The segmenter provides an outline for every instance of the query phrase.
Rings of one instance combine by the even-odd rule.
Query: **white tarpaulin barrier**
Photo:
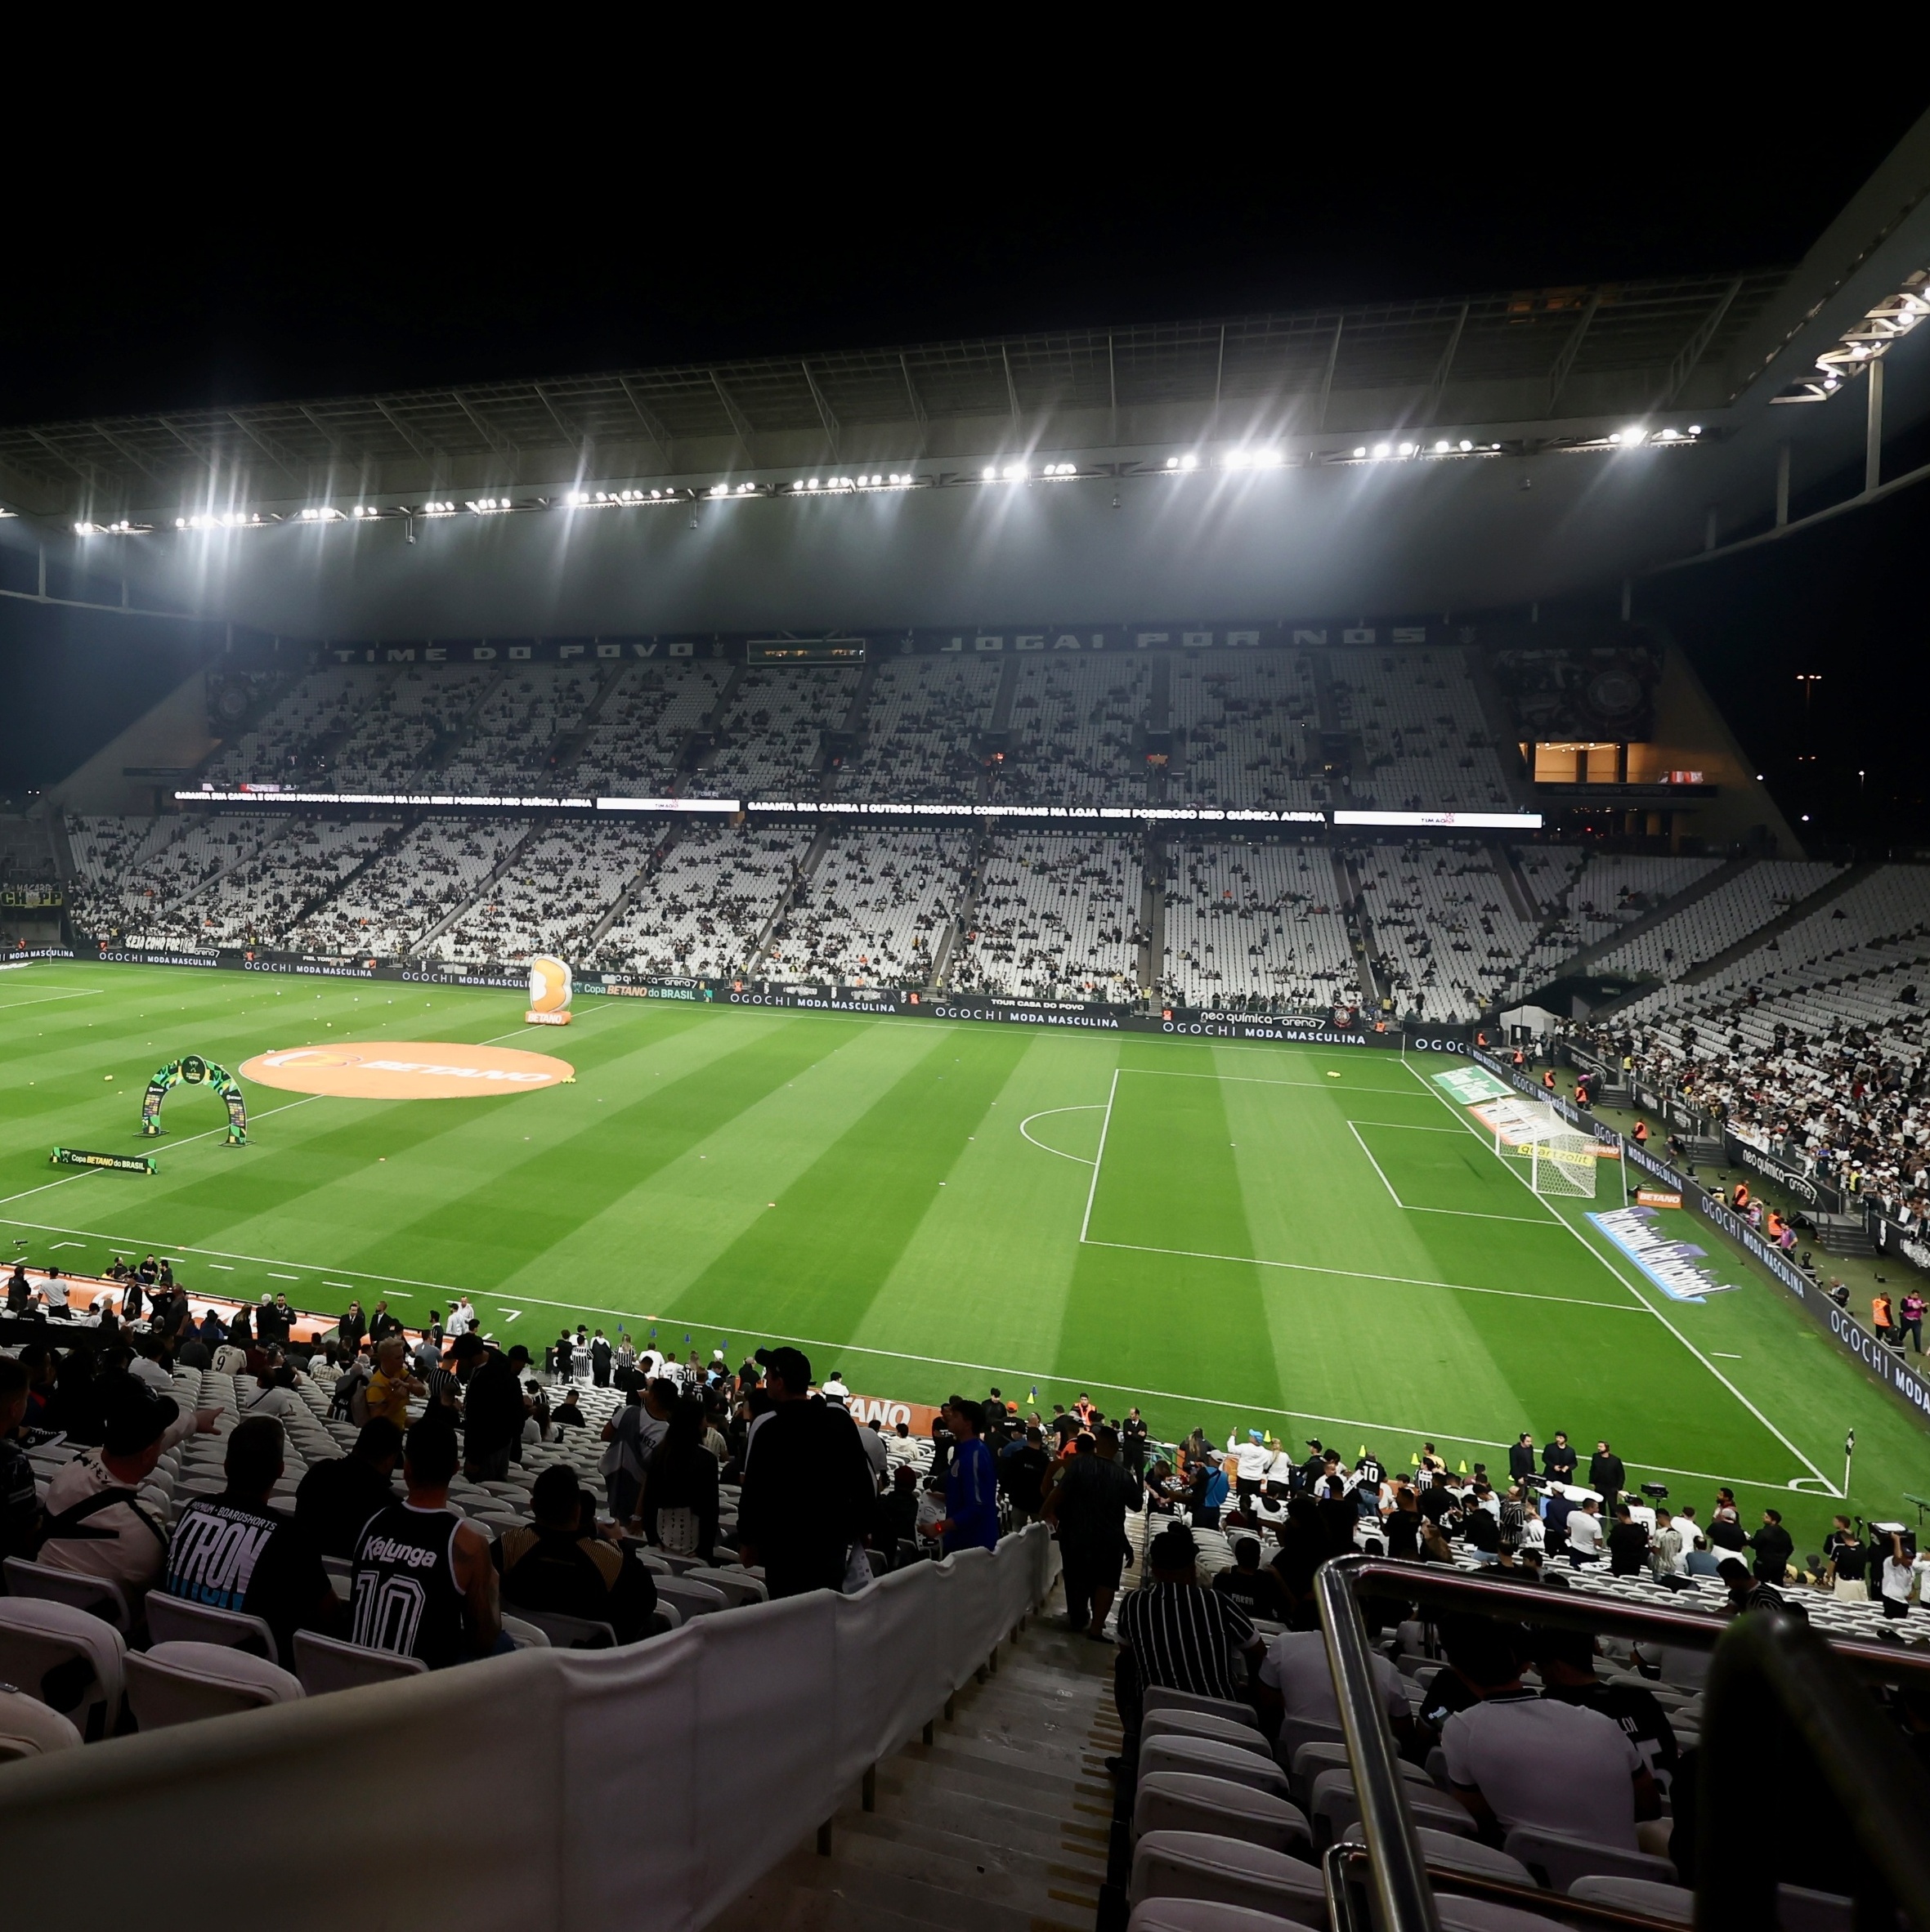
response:
[[[701,1617],[669,1635],[615,1652],[533,1650],[450,1670],[128,1737],[0,1768],[0,1853],[10,1922],[81,1932],[206,1930],[210,1909],[285,1931],[340,1932],[345,1919],[383,1925],[459,1924],[466,1932],[545,1932],[616,1923],[674,1932],[704,1924],[830,1818],[868,1769],[909,1742],[1045,1594],[1058,1570],[1056,1546],[1037,1524],[999,1545],[898,1571],[850,1598],[825,1593]]]

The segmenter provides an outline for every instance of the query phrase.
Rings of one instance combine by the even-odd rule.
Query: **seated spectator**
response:
[[[1440,1733],[1451,1787],[1486,1835],[1497,1839],[1525,1825],[1579,1836],[1605,1846],[1637,1851],[1636,1818],[1659,1816],[1659,1794],[1639,1751],[1616,1721],[1594,1710],[1535,1695],[1520,1684],[1519,1664],[1509,1633],[1490,1623],[1483,1638],[1465,1631],[1458,1647],[1458,1670],[1472,1684],[1478,1701],[1447,1717]]]
[[[168,1394],[172,1388],[172,1377],[163,1362],[163,1344],[159,1335],[152,1332],[135,1339],[135,1355],[129,1366],[129,1372],[137,1380],[161,1394]]]
[[[291,1415],[308,1414],[307,1406],[298,1392],[296,1371],[286,1364],[277,1364],[259,1378],[260,1386],[255,1393],[243,1399],[240,1405],[245,1418],[284,1419]]]
[[[1250,1671],[1260,1668],[1265,1650],[1246,1613],[1230,1599],[1201,1587],[1196,1576],[1197,1546],[1189,1528],[1175,1523],[1151,1541],[1146,1556],[1153,1581],[1127,1594],[1118,1610],[1117,1626],[1120,1653],[1115,1669],[1114,1693],[1126,1740],[1122,1758],[1107,1760],[1109,1771],[1126,1771],[1136,1758],[1144,1688],[1154,1684],[1222,1700],[1244,1701],[1233,1671],[1236,1653],[1247,1660]]]
[[[1653,1693],[1637,1684],[1605,1682],[1596,1675],[1594,1639],[1588,1633],[1544,1629],[1536,1632],[1536,1666],[1543,1683],[1543,1697],[1598,1711],[1615,1721],[1635,1746],[1660,1792],[1667,1794],[1675,1773],[1678,1754],[1677,1739],[1665,1713]]]
[[[354,1554],[352,1642],[422,1660],[432,1670],[513,1648],[501,1627],[497,1576],[488,1537],[448,1507],[448,1490],[459,1463],[453,1433],[437,1423],[418,1423],[405,1438],[403,1463],[407,1499],[384,1508],[363,1528]]]
[[[1807,1612],[1788,1603],[1780,1589],[1760,1579],[1739,1556],[1726,1555],[1719,1559],[1717,1574],[1730,1592],[1725,1608],[1728,1613],[1739,1614],[1747,1611],[1774,1608],[1807,1616]]]
[[[365,1423],[348,1456],[312,1463],[298,1486],[295,1501],[296,1523],[312,1538],[321,1554],[346,1558],[352,1556],[361,1531],[374,1515],[397,1500],[392,1478],[402,1448],[403,1433],[384,1417]]]
[[[882,1551],[895,1567],[900,1542],[916,1542],[919,1520],[917,1474],[909,1464],[900,1463],[893,1471],[891,1483],[877,1503],[867,1540],[870,1547]]]
[[[650,1458],[637,1519],[649,1543],[679,1554],[699,1554],[709,1561],[716,1545],[719,1505],[718,1460],[703,1442],[704,1417],[701,1403],[680,1400],[671,1411],[665,1435]]]
[[[1210,1587],[1234,1601],[1250,1618],[1284,1624],[1291,1621],[1292,1605],[1277,1572],[1261,1566],[1261,1546],[1256,1537],[1243,1536],[1233,1545],[1234,1568],[1216,1575]]]
[[[1276,1733],[1283,1716],[1339,1727],[1341,1720],[1323,1632],[1312,1630],[1283,1634],[1270,1639],[1257,1675],[1258,1706],[1267,1730]],[[1407,1693],[1392,1662],[1376,1652],[1369,1656],[1377,1688],[1398,1742],[1407,1746],[1417,1735]]]
[[[649,1633],[656,1600],[654,1581],[642,1564],[627,1559],[617,1544],[597,1534],[594,1497],[580,1487],[572,1470],[554,1465],[539,1476],[531,1491],[534,1526],[508,1530],[494,1549],[500,1568],[502,1601],[511,1606],[610,1624],[619,1644],[633,1643]]]
[[[159,1588],[168,1595],[215,1608],[239,1611],[262,1618],[274,1634],[278,1662],[293,1669],[293,1635],[298,1628],[332,1631],[346,1620],[346,1608],[335,1595],[313,1541],[303,1529],[269,1513],[266,1502],[285,1465],[282,1424],[272,1417],[251,1417],[239,1423],[227,1438],[224,1461],[227,1487],[220,1497],[195,1499],[175,1523]]]
[[[559,1431],[566,1427],[583,1427],[586,1425],[584,1414],[578,1404],[574,1390],[566,1390],[562,1401],[550,1410],[550,1422]]]
[[[38,1545],[42,1510],[30,1460],[16,1438],[29,1406],[30,1377],[26,1365],[11,1357],[0,1357],[0,1562],[11,1556],[33,1557]]]
[[[170,1540],[159,1519],[138,1498],[138,1491],[165,1451],[196,1433],[213,1433],[220,1412],[212,1408],[184,1415],[172,1398],[153,1393],[129,1375],[112,1376],[102,1394],[104,1442],[58,1469],[47,1491],[44,1539],[37,1560],[46,1565],[113,1581],[129,1597],[131,1609],[160,1574]]]

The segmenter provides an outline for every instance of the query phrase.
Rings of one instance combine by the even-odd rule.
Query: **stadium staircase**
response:
[[[545,821],[534,821],[503,860],[488,874],[477,888],[414,940],[410,950],[419,955],[471,910],[486,898],[494,885],[512,870],[526,852],[552,829]]]
[[[1752,856],[1731,860],[1655,906],[1649,912],[1585,946],[1549,969],[1543,977],[1543,985],[1587,973],[1594,964],[1630,941],[1656,928],[1714,891],[1739,878],[1758,861]],[[1619,1002],[1610,1002],[1593,1010],[1597,1017]],[[1653,991],[1652,986],[1645,986],[1638,991]],[[1568,917],[1565,909],[1557,917]]]
[[[581,947],[584,959],[592,958],[604,937],[625,915],[638,892],[656,873],[686,827],[674,821],[667,829],[663,840],[624,887]]]
[[[1142,866],[1143,883],[1140,928],[1146,936],[1140,950],[1140,986],[1157,991],[1164,975],[1166,905],[1169,861],[1165,841],[1155,833],[1148,833]]]
[[[471,705],[453,728],[439,735],[430,745],[414,777],[418,779],[445,766],[470,738],[483,711],[508,675],[508,666],[499,666],[486,678]]]
[[[70,884],[78,877],[78,868],[74,856],[67,828],[65,812],[56,804],[48,806],[46,811],[47,837],[57,879],[64,885]]]
[[[971,843],[965,864],[958,909],[934,950],[930,984],[934,987],[944,986],[952,954],[956,950],[964,933],[969,929],[975,910],[989,840],[983,825],[976,825],[970,833]]]
[[[814,875],[831,847],[832,827],[822,824],[762,929],[749,955],[745,971],[754,977],[766,959],[778,928],[796,898],[799,886]]]
[[[1374,964],[1377,945],[1365,910],[1364,892],[1354,873],[1351,860],[1341,847],[1333,847],[1331,853],[1337,901],[1343,911],[1356,957],[1364,1004],[1378,1011],[1383,1000],[1392,999],[1392,987],[1382,981]]]
[[[711,1923],[711,1932],[1090,1932],[1105,1872],[1114,1795],[1103,1760],[1121,1747],[1109,1684],[1113,1650],[1066,1630],[1056,1586],[1046,1606],[995,1655],[995,1667],[962,1688],[924,1737],[879,1766],[859,1802],[840,1809],[816,1845],[804,1845]]]
[[[598,688],[575,722],[562,728],[546,750],[544,762],[550,776],[559,782],[575,767],[604,707],[621,682],[628,668],[619,661],[608,665]]]
[[[296,924],[311,917],[341,896],[349,886],[381,861],[392,855],[417,821],[410,821],[396,826],[349,871],[329,883],[297,909],[289,924]],[[302,823],[298,819],[291,829],[299,830]]]
[[[1694,967],[1677,982],[1686,986],[1700,984],[1824,908],[1879,870],[1879,861],[1868,861],[1854,865],[1827,881],[1813,893],[1788,907],[1782,914],[1717,955]]]

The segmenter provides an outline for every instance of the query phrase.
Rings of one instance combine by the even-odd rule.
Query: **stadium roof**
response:
[[[598,473],[645,475],[806,463],[961,456],[1064,441],[1139,443],[1214,431],[1338,436],[1438,423],[1516,424],[1723,405],[1745,378],[1735,355],[1789,274],[1777,269],[1349,306],[1195,321],[1081,329],[969,340],[0,428],[0,493],[28,513],[157,514],[217,501],[293,501],[342,493],[532,485]]]

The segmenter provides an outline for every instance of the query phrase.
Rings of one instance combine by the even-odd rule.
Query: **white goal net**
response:
[[[1533,1191],[1538,1196],[1593,1200],[1596,1196],[1598,1169],[1602,1159],[1614,1152],[1592,1135],[1570,1127],[1547,1106],[1520,1096],[1487,1103],[1472,1110],[1493,1134],[1497,1156],[1517,1165]]]

